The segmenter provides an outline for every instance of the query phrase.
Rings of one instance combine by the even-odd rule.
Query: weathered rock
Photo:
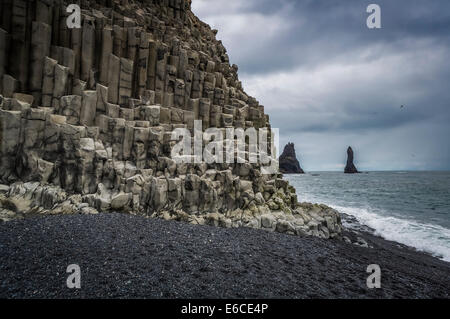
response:
[[[108,87],[106,87],[98,83],[97,83],[96,87],[96,91],[97,99],[96,108],[97,112],[103,113],[107,110],[106,109],[108,102]]]
[[[111,209],[117,211],[122,211],[128,208],[129,210],[129,206],[132,198],[131,199],[131,194],[124,193],[120,193],[112,197],[111,202]]]
[[[43,79],[44,61],[45,57],[50,54],[51,32],[51,27],[45,23],[39,22],[33,22],[32,25],[31,37],[32,35],[31,44],[31,62],[32,66],[30,70],[30,89],[35,98],[36,102],[39,104],[41,101],[42,79]]]
[[[82,103],[80,115],[80,124],[88,126],[93,126],[94,124],[96,112],[97,104],[97,91],[84,91],[83,94],[82,99]]]
[[[347,163],[344,172],[347,174],[353,174],[358,173],[358,171],[355,166],[353,162],[354,160],[354,156],[352,148],[349,146],[347,150]]]
[[[82,43],[81,66],[81,70],[80,79],[84,81],[89,82],[90,76],[90,72],[92,68],[94,61],[95,49],[95,23],[94,19],[88,16],[84,17],[82,32]]]
[[[57,64],[57,61],[46,56],[44,60],[44,65],[42,85],[42,105],[46,107],[52,106],[52,100],[54,87],[55,73],[55,68]]]
[[[197,18],[190,9],[191,0],[163,1],[82,1],[82,29],[68,29],[65,23],[67,16],[62,1],[19,1],[2,6],[2,25],[9,25],[6,30],[0,29],[0,219],[8,220],[38,214],[92,213],[115,210],[198,224],[208,224],[223,227],[249,227],[300,235],[315,235],[324,238],[339,237],[342,229],[338,213],[325,206],[298,205],[295,190],[275,173],[263,175],[259,164],[194,162],[193,154],[180,156],[182,162],[175,161],[171,154],[178,141],[172,134],[177,129],[187,129],[201,141],[190,149],[201,149],[209,134],[202,135],[207,128],[216,127],[224,134],[227,128],[270,128],[270,123],[262,105],[243,91],[235,65],[231,65],[222,43],[216,39],[216,32]],[[253,155],[248,145],[244,145],[244,153],[238,157]],[[220,148],[208,148],[206,153],[215,153]],[[202,120],[202,127],[196,126],[194,120]],[[297,162],[293,164],[298,173],[300,168]]]
[[[128,105],[128,102],[132,94],[133,67],[133,61],[121,57],[120,70],[119,93],[119,105]]]
[[[54,77],[54,82],[53,91],[52,106],[53,108],[57,109],[59,108],[60,100],[62,96],[66,95],[68,82],[69,70],[68,68],[58,64],[55,66]]]
[[[66,118],[67,123],[74,125],[78,125],[80,120],[81,109],[82,103],[82,97],[77,95],[72,95],[70,96],[65,96],[60,99],[60,103],[59,114],[64,115]]]
[[[279,168],[281,173],[290,174],[304,174],[304,172],[300,166],[300,165],[296,156],[295,148],[293,143],[288,143],[285,147],[283,152],[279,158]]]
[[[103,84],[109,84],[109,66],[110,56],[113,52],[113,47],[112,28],[107,27],[102,30],[101,58],[100,67],[100,82]]]
[[[2,80],[3,76],[5,73],[6,64],[7,60],[7,32],[4,30],[0,28],[0,93],[2,90]]]
[[[113,54],[110,54],[108,68],[109,66],[108,73],[108,102],[115,104],[118,104],[119,100],[119,91],[120,69],[120,58]]]

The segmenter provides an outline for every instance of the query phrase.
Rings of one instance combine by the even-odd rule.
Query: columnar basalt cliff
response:
[[[230,64],[226,49],[216,38],[216,32],[192,13],[189,0],[29,0],[3,0],[1,4],[0,26],[0,143],[1,147],[0,182],[0,218],[4,220],[29,214],[86,213],[121,211],[194,223],[232,227],[245,226],[302,235],[311,234],[327,238],[340,236],[341,227],[339,214],[326,206],[298,204],[295,190],[277,174],[261,174],[259,165],[244,163],[227,164],[177,163],[171,158],[171,149],[178,142],[171,137],[175,128],[187,128],[194,132],[194,120],[202,120],[204,130],[210,127],[270,128],[269,119],[256,99],[246,95],[238,78],[238,67]],[[68,28],[66,6],[76,2],[81,8],[81,28]]]
[[[354,160],[354,156],[352,148],[349,146],[347,150],[347,161],[346,166],[344,172],[347,174],[354,174],[358,173],[358,171],[355,166],[353,162]]]
[[[281,156],[279,158],[279,169],[281,173],[288,174],[304,174],[304,172],[300,165],[296,155],[294,144],[295,143],[288,143],[285,147],[283,152]]]

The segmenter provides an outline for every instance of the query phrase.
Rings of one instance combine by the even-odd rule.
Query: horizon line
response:
[[[372,172],[450,172],[450,169],[431,169],[427,170],[407,169],[394,169],[390,170],[386,169],[387,170],[360,170],[359,173]],[[344,170],[307,170],[303,169],[305,172],[305,174],[309,172],[340,172],[344,173]],[[294,175],[296,174],[284,174],[287,175]],[[298,174],[296,175],[301,175],[302,174]]]

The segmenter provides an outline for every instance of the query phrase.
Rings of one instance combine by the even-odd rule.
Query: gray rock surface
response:
[[[288,143],[285,147],[282,154],[280,155],[279,160],[279,168],[281,173],[288,174],[304,174],[304,172],[300,165],[296,155],[294,143]]]
[[[344,172],[347,174],[352,174],[359,173],[353,162],[354,160],[354,154],[352,148],[349,146],[347,150],[347,161],[346,166]]]
[[[340,237],[341,227],[337,212],[325,207],[307,207],[298,204],[295,190],[277,174],[263,175],[258,164],[177,164],[171,158],[171,151],[176,142],[170,139],[175,128],[194,128],[194,120],[203,120],[203,130],[212,127],[270,128],[269,119],[259,102],[245,93],[237,75],[238,67],[230,64],[226,50],[210,26],[198,19],[190,9],[191,0],[165,1],[154,0],[120,1],[82,0],[82,29],[68,29],[65,25],[67,1],[20,1],[5,1],[0,4],[2,15],[0,34],[0,69],[2,80],[0,95],[0,183],[9,186],[0,192],[0,218],[6,220],[38,214],[85,213],[120,211],[193,223],[232,227],[244,226],[301,235],[309,234],[325,238]],[[18,14],[24,10],[31,13],[26,15]]]

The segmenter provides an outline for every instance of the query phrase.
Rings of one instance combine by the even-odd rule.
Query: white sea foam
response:
[[[370,227],[374,229],[376,234],[386,239],[398,242],[415,248],[419,250],[427,252],[446,261],[450,262],[450,229],[437,225],[421,223],[416,221],[389,216],[384,216],[364,208],[347,207],[328,205],[342,213],[353,216],[362,224]]]

